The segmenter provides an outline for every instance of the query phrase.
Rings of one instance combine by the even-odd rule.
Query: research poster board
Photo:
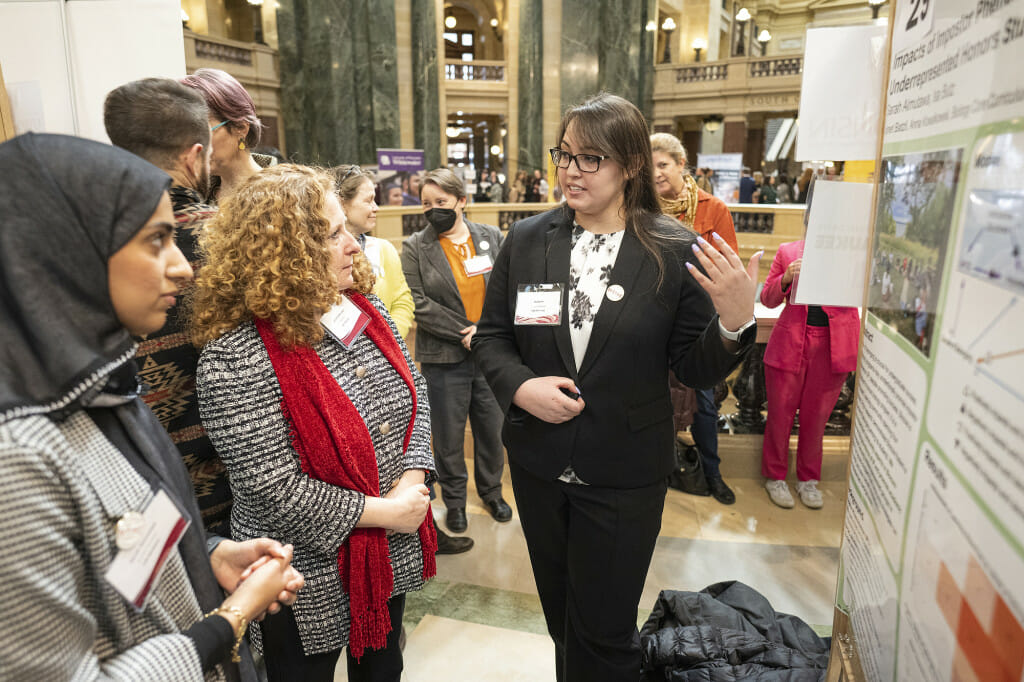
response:
[[[958,680],[1022,680],[1024,666],[1024,334],[1024,72],[1024,0],[898,0],[895,8],[872,242],[852,444],[850,486],[840,563],[837,609],[850,618],[852,641],[839,632],[856,678],[872,682]]]

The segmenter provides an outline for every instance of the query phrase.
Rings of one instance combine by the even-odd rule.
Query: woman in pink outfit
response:
[[[783,244],[779,247],[761,294],[761,302],[770,308],[787,303],[771,334],[764,357],[768,412],[763,444],[762,473],[767,479],[765,486],[773,503],[785,508],[794,507],[794,500],[785,481],[788,468],[789,438],[796,413],[801,414],[797,454],[798,496],[807,507],[818,509],[824,504],[817,486],[821,472],[823,436],[826,423],[848,374],[855,369],[860,325],[857,308],[793,304],[791,298],[800,269],[804,247],[802,240]]]

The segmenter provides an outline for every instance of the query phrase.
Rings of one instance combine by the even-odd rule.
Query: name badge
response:
[[[514,321],[514,325],[535,325],[556,326],[561,323],[561,315],[564,285],[560,283],[546,284],[518,284]]]
[[[118,521],[116,529],[116,543],[120,549],[104,575],[107,582],[135,608],[142,611],[159,578],[164,566],[188,527],[189,523],[163,489],[159,491],[150,500],[142,512],[129,511]]]
[[[474,276],[483,274],[489,272],[493,269],[492,263],[490,259],[487,255],[477,255],[477,256],[464,260],[463,265],[467,276]]]
[[[355,340],[363,331],[370,320],[369,315],[362,310],[346,297],[343,297],[341,302],[335,305],[321,317],[321,323],[325,330],[339,342],[345,349],[350,349]]]

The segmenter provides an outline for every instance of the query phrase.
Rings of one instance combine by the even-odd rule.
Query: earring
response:
[[[245,150],[246,146],[243,139],[241,138],[239,139],[238,148],[240,150]]]

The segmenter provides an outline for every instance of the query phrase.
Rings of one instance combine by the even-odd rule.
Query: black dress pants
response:
[[[547,626],[556,648],[556,677],[559,682],[635,682],[640,677],[641,651],[636,622],[638,605],[660,528],[667,485],[665,480],[637,489],[617,489],[542,480],[510,461],[510,472],[516,501]]]
[[[307,656],[303,650],[292,608],[284,607],[278,614],[266,617],[260,625],[265,661],[269,682],[333,682],[341,649]],[[403,658],[399,642],[405,603],[405,594],[390,598],[388,604],[392,630],[388,633],[385,649],[366,649],[358,662],[346,652],[348,677],[349,682],[400,682],[403,665]]]

